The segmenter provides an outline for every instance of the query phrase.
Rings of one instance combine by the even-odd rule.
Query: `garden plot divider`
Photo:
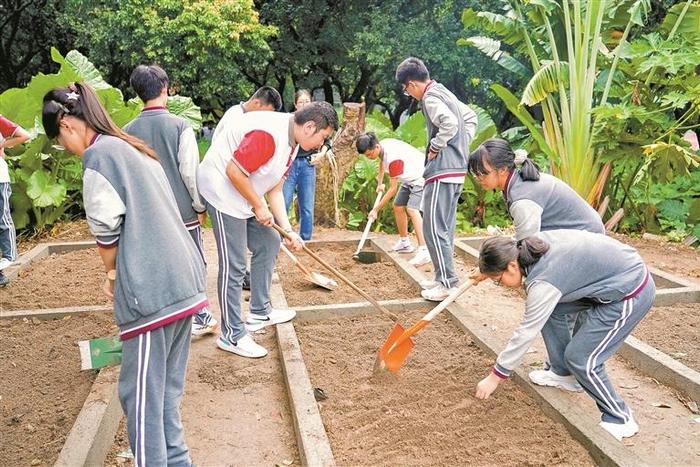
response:
[[[700,373],[661,351],[631,335],[625,341],[619,351],[619,355],[646,374],[654,378],[659,382],[683,392],[697,403],[700,403]],[[654,302],[655,307],[671,306],[682,303],[700,303],[700,285],[685,278],[649,266],[648,268],[657,286],[657,293]],[[478,250],[485,239],[490,237],[459,238],[455,243],[456,252],[469,259],[478,259]]]
[[[291,407],[294,418],[299,450],[304,465],[334,465],[335,461],[314,394],[314,390],[307,371],[293,324],[277,325],[278,342],[285,372]],[[640,466],[645,464],[639,457],[605,433],[583,416],[583,408],[573,406],[555,391],[548,391],[530,383],[523,369],[515,371],[513,380],[535,400],[542,411],[552,419],[563,424],[572,436],[588,451],[595,462],[600,465]],[[457,304],[452,304],[447,310],[452,319],[486,354],[495,356],[497,346],[492,337],[479,332],[479,326],[467,317],[463,308]],[[400,256],[391,252],[387,239],[369,239],[368,243],[386,260],[394,262],[403,276],[417,283],[422,279],[419,272]],[[306,318],[323,319],[323,315],[330,318],[344,312],[348,305],[306,307],[296,320],[302,320]],[[273,284],[273,305],[280,306],[287,303],[280,282],[276,280]],[[374,313],[373,308],[368,304],[350,304],[353,312]],[[422,304],[426,310],[435,304]]]

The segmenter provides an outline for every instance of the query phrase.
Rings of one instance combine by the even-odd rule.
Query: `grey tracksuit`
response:
[[[101,248],[117,248],[116,268],[117,276],[114,288],[114,314],[124,344],[119,389],[121,403],[126,415],[130,442],[138,465],[190,465],[177,409],[183,388],[192,314],[206,305],[204,266],[200,255],[183,225],[172,190],[160,164],[116,137],[101,135],[88,147],[83,156],[83,197],[89,227]]]
[[[197,170],[199,163],[199,152],[194,131],[188,122],[161,107],[145,108],[142,113],[123,128],[126,132],[141,139],[156,151],[174,194],[181,217],[204,260],[201,230],[197,215],[206,212],[205,205],[198,192],[197,185]],[[196,314],[197,322],[201,324],[208,323],[211,319],[211,314],[206,306]]]
[[[552,372],[562,376],[572,374],[585,390],[596,402],[601,412],[603,421],[623,423],[630,419],[631,412],[612,386],[604,367],[605,361],[612,356],[637,324],[651,308],[655,294],[655,285],[642,259],[634,249],[607,236],[583,231],[555,230],[536,234],[550,245],[549,251],[535,264],[526,271],[525,283],[528,294],[525,313],[520,326],[498,357],[494,372],[501,377],[507,377],[518,364],[540,330],[546,345]],[[568,317],[572,314],[582,313],[583,319],[580,327],[572,337]]]
[[[438,154],[432,161],[426,161],[424,172],[425,186],[423,196],[423,231],[426,243],[432,262],[435,267],[435,280],[447,288],[454,287],[459,281],[453,266],[454,236],[457,206],[467,168],[469,145],[475,134],[477,125],[477,116],[470,108],[459,101],[449,90],[439,83],[431,81],[426,88],[422,101],[422,109],[425,117],[429,141],[429,150]]]
[[[605,229],[600,217],[596,211],[568,185],[561,180],[548,174],[541,173],[539,181],[523,181],[520,172],[516,170],[510,174],[504,193],[509,212],[513,218],[516,231],[516,240],[520,240],[542,231],[566,229],[605,234]]]

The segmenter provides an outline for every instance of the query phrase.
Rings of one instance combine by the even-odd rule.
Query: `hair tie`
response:
[[[527,159],[528,157],[528,153],[526,150],[522,149],[516,149],[514,152],[514,163],[518,165],[522,165]]]

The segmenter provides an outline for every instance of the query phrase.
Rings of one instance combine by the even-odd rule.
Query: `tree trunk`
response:
[[[343,103],[344,122],[334,140],[333,147],[337,169],[336,175],[327,160],[318,167],[315,206],[315,223],[344,228],[347,222],[346,215],[338,210],[337,197],[344,180],[352,170],[357,156],[355,145],[356,138],[365,130],[365,103]]]

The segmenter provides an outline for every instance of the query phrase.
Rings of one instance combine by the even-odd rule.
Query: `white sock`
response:
[[[403,243],[407,243],[409,242],[409,238],[407,237],[400,237],[400,241]]]

